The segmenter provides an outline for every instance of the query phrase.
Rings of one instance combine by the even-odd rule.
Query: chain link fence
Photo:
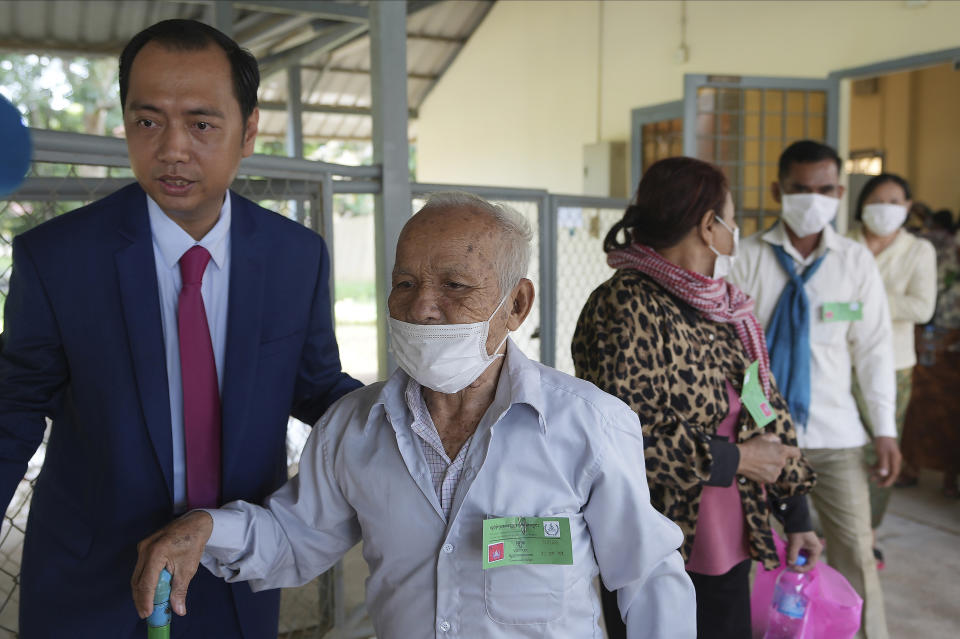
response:
[[[606,264],[606,255],[603,250],[603,239],[615,222],[622,218],[625,206],[613,208],[588,208],[577,206],[577,198],[556,198],[555,212],[557,223],[557,255],[556,352],[554,366],[565,373],[574,374],[571,346],[574,330],[582,308],[590,294],[600,284],[613,275],[613,270]],[[615,200],[607,206],[614,207]]]

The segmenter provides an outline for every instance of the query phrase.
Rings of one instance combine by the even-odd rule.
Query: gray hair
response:
[[[531,254],[532,231],[524,216],[508,205],[492,203],[474,194],[458,191],[446,191],[432,193],[420,211],[426,211],[442,209],[466,209],[489,216],[500,230],[502,242],[498,251],[497,268],[501,296],[505,295],[512,290],[521,279],[526,276]]]

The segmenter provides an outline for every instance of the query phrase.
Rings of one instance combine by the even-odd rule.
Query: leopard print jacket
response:
[[[686,536],[681,555],[688,560],[693,544],[702,486],[716,483],[719,449],[731,450],[732,444],[724,440],[721,447],[712,436],[730,408],[724,380],[729,380],[739,395],[749,360],[732,324],[712,322],[666,291],[646,275],[631,269],[621,269],[592,293],[580,314],[571,347],[577,375],[624,401],[638,413],[643,430],[647,477],[653,506],[680,526]],[[812,488],[816,476],[805,459],[789,460],[777,483],[765,486],[741,476],[736,483],[742,500],[751,557],[762,562],[769,569],[779,565],[770,526],[771,511],[786,519],[788,533],[810,529],[805,494]],[[768,399],[777,416],[763,431],[777,434],[783,442],[796,446],[798,442],[787,404],[774,382]],[[745,408],[736,426],[737,443],[761,433]],[[736,467],[730,462],[720,485],[729,485]],[[801,527],[790,528],[791,511],[800,511]]]

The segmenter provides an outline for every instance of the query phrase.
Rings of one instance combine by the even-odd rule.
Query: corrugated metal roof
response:
[[[261,136],[283,136],[287,128],[287,74],[270,63],[299,45],[305,46],[347,30],[356,35],[329,51],[316,51],[300,58],[304,133],[306,139],[368,139],[371,134],[371,119],[368,112],[371,102],[369,37],[362,32],[367,1],[296,2],[239,0],[232,3],[234,37],[261,60],[265,74],[261,82]],[[129,38],[148,25],[169,18],[192,18],[214,23],[213,3],[191,0],[0,0],[0,56],[3,50],[60,55],[118,55]],[[495,0],[408,1],[407,31],[408,101],[412,114],[411,137],[415,137],[415,115],[428,94],[488,12]]]

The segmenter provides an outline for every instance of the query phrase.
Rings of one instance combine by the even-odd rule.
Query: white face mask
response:
[[[781,194],[782,211],[781,218],[799,238],[819,233],[835,218],[839,205],[839,199],[815,193],[804,193],[800,194]]]
[[[709,247],[717,256],[714,266],[712,278],[717,279],[726,277],[731,271],[738,254],[739,240],[739,227],[732,228],[725,223],[720,217],[715,216],[716,220],[733,235],[733,246],[732,253],[728,255],[722,254],[711,245]]]
[[[862,212],[862,220],[867,229],[872,233],[879,236],[886,236],[892,234],[902,226],[908,215],[908,210],[906,206],[892,203],[875,203],[864,205]]]
[[[506,296],[486,321],[466,324],[431,325],[411,324],[389,317],[388,324],[392,351],[396,357],[399,366],[421,385],[441,393],[452,394],[464,389],[476,380],[500,354],[488,355],[486,347],[491,318],[501,309]],[[508,332],[494,350],[498,351],[509,336]]]

